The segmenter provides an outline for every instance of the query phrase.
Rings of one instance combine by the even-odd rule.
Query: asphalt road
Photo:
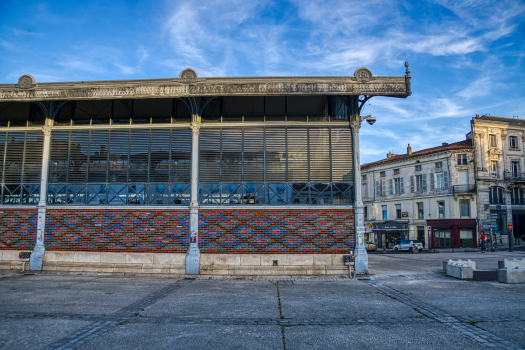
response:
[[[47,273],[22,275],[12,271],[0,271],[0,349],[280,349],[482,349],[486,348],[517,349],[525,347],[525,304],[523,300],[525,285],[507,285],[492,281],[461,281],[442,275],[442,261],[452,258],[476,260],[479,270],[497,270],[497,261],[506,258],[525,258],[525,251],[510,252],[500,251],[495,253],[473,253],[369,254],[371,280],[352,280],[348,278],[298,278],[239,279],[173,276],[120,276]]]

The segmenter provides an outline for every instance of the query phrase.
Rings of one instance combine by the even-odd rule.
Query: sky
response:
[[[361,114],[372,114],[378,121],[372,126],[364,123],[361,129],[361,164],[385,158],[387,153],[404,154],[409,142],[413,151],[462,140],[470,129],[470,119],[478,114],[525,118],[525,0],[469,0],[399,1],[381,0],[359,1],[346,0],[300,1],[255,0],[145,1],[62,1],[0,0],[0,84],[14,84],[22,74],[30,74],[39,82],[169,78],[178,76],[183,68],[193,67],[201,77],[242,76],[352,76],[358,67],[368,67],[375,76],[400,76],[405,74],[404,62],[409,61],[412,79],[412,95],[406,99],[375,97],[368,101]]]

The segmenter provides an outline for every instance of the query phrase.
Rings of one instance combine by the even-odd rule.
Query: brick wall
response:
[[[35,209],[0,209],[0,249],[5,250],[30,250],[33,248],[36,236],[37,210]]]
[[[201,210],[199,214],[199,244],[202,253],[243,254],[273,254],[277,253],[298,254],[337,254],[346,253],[355,246],[354,223],[354,210],[327,209],[323,210],[257,210],[251,209],[239,209]],[[102,210],[92,209],[70,210],[47,208],[45,243],[46,250],[56,251],[154,252],[177,253],[186,253],[189,241],[189,212],[182,210],[142,210],[138,209]],[[37,216],[37,210],[24,210],[9,209],[0,211],[0,249],[13,250],[32,249],[35,239]]]
[[[200,245],[202,253],[230,253],[234,254],[245,253],[271,254],[280,253],[307,254],[346,253],[355,246],[354,217],[354,211],[331,208],[321,210],[317,209],[307,210],[258,210],[254,208],[240,210],[236,209],[204,210],[199,211],[199,221]]]
[[[157,210],[159,211],[134,209],[111,210],[58,210],[47,208],[45,244],[47,250],[105,251],[110,252],[165,252],[186,253],[189,239],[189,212],[180,210]]]

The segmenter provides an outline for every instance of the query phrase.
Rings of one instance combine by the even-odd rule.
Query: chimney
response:
[[[448,146],[448,143],[444,142],[443,141],[442,146]]]
[[[412,150],[410,144],[408,144],[407,151],[407,155],[411,156],[412,154]]]

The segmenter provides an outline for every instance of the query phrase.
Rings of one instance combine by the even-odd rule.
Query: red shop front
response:
[[[477,242],[476,219],[451,219],[449,220],[427,220],[427,225],[428,227],[430,247],[431,249],[448,248],[477,248]]]

